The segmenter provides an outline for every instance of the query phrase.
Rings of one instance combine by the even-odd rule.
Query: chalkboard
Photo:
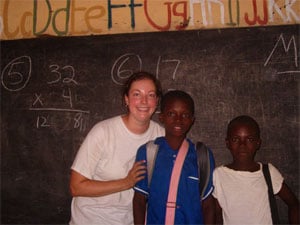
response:
[[[166,32],[142,33],[129,34],[75,37],[45,37],[23,40],[1,41],[1,224],[63,224],[68,223],[70,215],[69,173],[72,162],[80,145],[90,128],[98,121],[123,113],[120,88],[126,77],[136,70],[144,70],[155,74],[161,81],[164,90],[173,89],[181,89],[190,93],[196,101],[196,120],[190,134],[190,139],[203,141],[212,148],[218,165],[228,162],[231,157],[224,143],[226,126],[230,119],[241,114],[254,116],[261,125],[263,144],[256,158],[262,162],[270,161],[279,169],[294,192],[299,197],[299,84],[300,77],[299,60],[299,25],[284,26]],[[287,221],[286,208],[281,204],[280,211],[283,220]]]

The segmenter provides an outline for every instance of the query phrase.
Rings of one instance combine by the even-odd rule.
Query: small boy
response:
[[[158,138],[153,142],[159,146],[151,179],[150,187],[148,187],[148,174],[146,173],[144,179],[138,182],[134,188],[135,192],[133,202],[134,220],[135,224],[152,224],[165,224],[169,189],[172,172],[175,162],[183,150],[180,148],[185,142],[188,145],[187,152],[181,171],[178,184],[177,198],[175,204],[167,207],[175,207],[175,215],[174,224],[203,224],[205,216],[205,222],[210,223],[214,223],[214,202],[211,194],[213,190],[212,181],[212,172],[210,175],[209,184],[205,192],[205,200],[201,202],[199,190],[199,180],[197,158],[195,146],[186,136],[191,127],[194,122],[194,102],[191,96],[185,92],[178,90],[174,90],[166,93],[163,97],[161,103],[161,111],[159,119],[165,128],[165,136]],[[136,161],[146,160],[146,144],[138,149]],[[211,153],[210,158],[211,163],[213,163],[213,157]]]
[[[220,166],[216,168],[213,174],[213,180],[214,188],[213,195],[216,200],[216,212],[218,224],[273,224],[271,214],[268,193],[268,188],[262,170],[262,163],[255,161],[255,154],[259,149],[261,144],[260,133],[260,129],[258,123],[252,117],[245,115],[237,117],[230,121],[227,128],[226,146],[230,150],[233,160],[230,164]],[[284,179],[280,173],[272,164],[268,163],[274,194],[278,195],[288,206],[289,216],[289,222],[292,224],[299,224],[299,202],[288,186],[284,183]]]

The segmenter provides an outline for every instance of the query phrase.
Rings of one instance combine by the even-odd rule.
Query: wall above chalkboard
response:
[[[123,112],[120,89],[126,77],[133,72],[141,69],[155,74],[160,80],[165,91],[169,89],[181,89],[190,93],[196,101],[196,120],[190,134],[191,139],[203,141],[212,148],[218,165],[228,162],[230,155],[225,148],[224,140],[226,126],[230,119],[240,114],[248,114],[256,118],[261,127],[263,143],[257,157],[259,161],[270,161],[280,170],[295,193],[299,196],[299,85],[300,78],[299,59],[300,25],[263,27],[239,29],[226,29],[116,35],[54,38],[41,38],[22,40],[1,41],[1,206],[1,223],[6,224],[40,223],[45,224],[68,223],[70,212],[70,196],[68,187],[70,166],[83,139],[89,130],[96,122]],[[285,208],[281,208],[283,218],[287,218]]]
[[[73,36],[119,34],[124,33],[154,32],[226,28],[235,28],[261,26],[294,25],[300,22],[300,1],[275,0],[254,0],[250,1],[238,0],[232,0],[212,1],[204,0],[200,1],[188,0],[183,1],[179,0],[166,1],[138,0],[121,0],[115,1],[83,0],[69,1],[71,0],[23,1],[14,1],[4,0],[0,2],[1,28],[0,39],[6,40],[36,38],[44,35],[59,36]]]

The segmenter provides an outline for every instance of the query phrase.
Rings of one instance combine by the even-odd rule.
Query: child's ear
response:
[[[162,124],[164,122],[163,120],[164,116],[163,118],[163,113],[161,111],[159,114],[159,120]]]
[[[225,141],[226,146],[229,150],[229,140],[226,136]]]
[[[257,141],[257,150],[259,150],[262,142],[263,141],[259,138]]]

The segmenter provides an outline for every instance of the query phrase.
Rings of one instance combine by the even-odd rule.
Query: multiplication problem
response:
[[[75,68],[71,65],[66,65],[50,64],[48,70],[46,84],[51,91],[48,93],[42,93],[43,89],[38,93],[34,93],[32,105],[29,110],[40,111],[36,118],[36,122],[35,126],[39,129],[44,128],[54,128],[64,130],[77,129],[81,131],[85,131],[89,115],[89,111],[76,108],[74,106],[78,97],[76,94],[76,88],[79,83],[76,79],[76,72]]]

